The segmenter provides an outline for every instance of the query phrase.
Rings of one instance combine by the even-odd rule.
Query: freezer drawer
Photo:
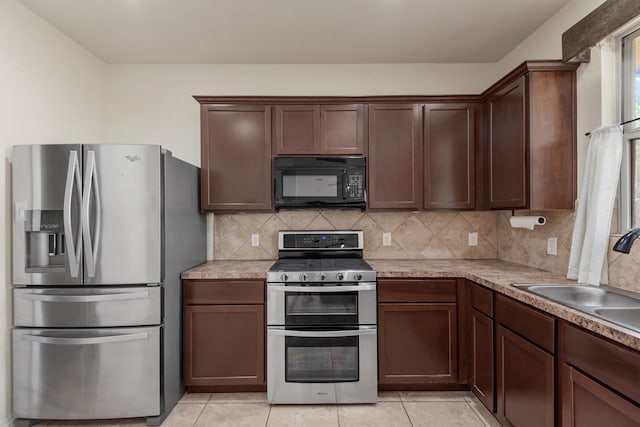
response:
[[[161,323],[161,287],[97,288],[53,288],[43,289],[21,288],[14,289],[14,326],[37,327],[99,327],[156,325]]]
[[[37,419],[91,419],[153,416],[160,414],[160,326],[133,328],[60,330],[56,329],[29,329],[13,328],[13,377],[14,417]]]

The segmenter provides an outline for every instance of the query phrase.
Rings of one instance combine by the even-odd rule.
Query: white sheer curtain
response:
[[[607,255],[612,213],[616,196],[623,148],[622,126],[609,126],[599,128],[592,131],[587,153],[584,172],[581,184],[572,241],[571,251],[567,278],[576,279],[580,282],[598,286],[608,282]]]

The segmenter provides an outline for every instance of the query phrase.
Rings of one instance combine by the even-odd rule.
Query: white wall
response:
[[[493,73],[494,64],[360,64],[354,65],[323,64],[319,65],[109,65],[106,109],[107,125],[107,138],[108,142],[158,143],[170,149],[179,157],[196,164],[200,161],[200,139],[199,106],[192,95],[319,95],[363,96],[368,95],[436,94],[476,94],[485,89]]]
[[[79,142],[93,142],[102,140],[104,132],[105,66],[102,62],[39,18],[15,0],[0,0],[0,219],[0,330],[0,426],[11,417],[11,388],[10,329],[12,324],[11,297],[11,255],[10,158],[11,146],[17,144]]]

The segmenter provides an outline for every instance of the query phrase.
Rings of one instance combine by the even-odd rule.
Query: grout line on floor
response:
[[[200,412],[196,418],[196,419],[192,425],[193,426],[195,426],[197,423],[199,419],[205,410],[207,406],[207,404],[206,402],[203,406],[203,407]]]
[[[466,402],[467,404],[476,415],[477,416],[478,416],[481,421],[485,426],[486,427],[491,427],[491,425],[486,421],[484,416],[477,410],[476,409],[474,404],[473,406],[470,402]]]
[[[267,403],[268,407],[269,405],[269,410],[267,418],[265,423],[265,427],[267,427],[269,423],[270,415],[273,405],[271,405]]]
[[[411,427],[413,427],[413,423],[409,415],[404,403],[405,403],[401,397],[400,402],[401,404],[409,421]]]

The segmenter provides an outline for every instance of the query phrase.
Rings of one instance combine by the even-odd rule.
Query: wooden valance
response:
[[[640,15],[640,0],[608,0],[562,34],[562,53],[563,61],[568,62],[590,62],[590,48],[626,23]]]

